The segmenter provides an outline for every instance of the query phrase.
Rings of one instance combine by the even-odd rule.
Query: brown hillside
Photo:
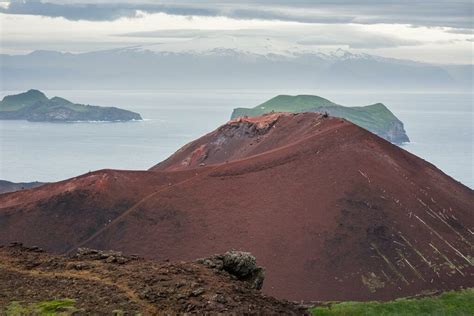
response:
[[[82,246],[101,249],[113,249],[157,259],[191,259],[235,249],[250,251],[266,269],[265,293],[292,300],[349,300],[388,299],[416,294],[424,290],[445,289],[473,286],[473,191],[452,179],[427,162],[344,120],[324,117],[317,113],[285,114],[278,113],[256,118],[234,120],[184,147],[168,159],[146,172],[133,172],[104,170],[40,188],[0,196],[0,243],[20,241],[58,252],[66,252]]]
[[[244,266],[249,270],[258,272],[261,268],[255,264],[255,258],[248,254],[230,252],[203,260],[187,262],[160,262],[125,256],[114,251],[99,251],[81,248],[79,252],[71,257],[57,256],[43,253],[37,248],[28,248],[21,245],[0,248],[0,314],[4,314],[12,302],[20,302],[23,306],[55,299],[74,299],[75,315],[107,315],[116,314],[135,315],[139,313],[145,315],[217,314],[254,315],[304,315],[306,311],[295,304],[262,295],[251,283],[244,279],[241,271],[234,270],[238,266]]]

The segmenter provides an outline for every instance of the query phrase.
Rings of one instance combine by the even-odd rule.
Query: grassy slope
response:
[[[0,111],[17,111],[30,106],[34,105],[39,106],[34,110],[45,112],[55,108],[61,107],[65,107],[78,112],[84,112],[91,109],[93,107],[87,105],[75,104],[65,99],[58,97],[54,97],[49,99],[41,92],[37,90],[29,90],[27,92],[15,95],[10,96],[6,96],[0,103]]]
[[[329,106],[337,106],[336,104],[326,99],[317,96],[305,95],[292,96],[286,95],[279,95],[253,108],[236,108],[232,116],[235,117],[246,115],[251,116],[258,116],[272,111],[279,112],[304,112],[318,107]]]
[[[334,103],[326,99],[317,96],[305,95],[292,96],[286,95],[280,95],[269,100],[253,108],[236,108],[232,114],[232,118],[243,116],[256,116],[273,111],[278,112],[288,112],[327,111],[333,116],[342,117],[366,129],[377,132],[383,132],[387,127],[391,123],[398,120],[392,112],[386,108],[383,104],[379,103],[362,107],[345,107]]]
[[[369,316],[383,316],[400,315],[411,316],[434,315],[474,315],[474,289],[468,289],[464,290],[446,292],[438,296],[430,297],[406,299],[399,299],[387,302],[346,302],[338,303],[325,307],[315,307],[309,310],[313,315],[330,316],[335,315],[340,316],[347,315],[356,316],[360,315]]]
[[[388,302],[346,302],[333,304],[327,307],[316,307],[309,310],[313,315],[330,316],[334,315],[343,316],[382,316],[401,315],[408,316],[441,315],[445,316],[452,315],[474,315],[474,289],[469,289],[465,290],[446,292],[438,296],[430,297],[406,299],[400,299]],[[6,309],[6,315],[24,315],[28,314],[43,315],[70,315],[81,310],[74,308],[75,300],[67,299],[62,299],[29,304],[24,304],[20,302],[11,302]],[[116,310],[110,313],[115,314]]]
[[[5,313],[7,316],[26,315],[71,315],[76,312],[80,311],[74,307],[75,303],[75,300],[67,299],[61,299],[59,300],[53,300],[30,304],[23,304],[20,302],[15,301],[10,303],[7,307]]]
[[[41,92],[37,90],[29,90],[29,91],[15,95],[7,96],[6,95],[0,103],[0,111],[17,111],[21,109],[32,105],[38,102],[47,102],[48,98]]]

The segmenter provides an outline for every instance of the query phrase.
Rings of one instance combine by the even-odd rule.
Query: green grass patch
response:
[[[474,315],[474,289],[468,289],[464,290],[446,292],[438,296],[418,298],[403,298],[392,301],[384,302],[345,302],[330,304],[327,306],[310,308],[311,315],[324,316],[346,316],[390,316],[394,315],[415,316],[431,315],[442,316],[452,316]]]
[[[9,304],[6,309],[6,316],[29,315],[69,315],[79,311],[75,306],[75,300],[71,299],[59,299],[57,300],[53,300],[27,304],[22,302],[14,301]]]

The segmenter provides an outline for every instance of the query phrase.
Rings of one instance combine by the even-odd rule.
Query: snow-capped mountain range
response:
[[[275,39],[241,42],[232,36],[224,38],[192,38],[193,42],[173,41],[115,49],[74,54],[52,51],[35,51],[26,55],[1,55],[0,70],[2,79],[2,89],[11,90],[35,88],[42,89],[108,89],[203,88],[305,88],[351,89],[440,90],[472,90],[473,65],[456,66],[424,64],[412,61],[387,58],[365,54],[358,54],[342,49],[327,51],[314,50],[305,45],[289,46]]]
[[[236,36],[221,36],[219,37],[199,37],[184,41],[176,41],[134,46],[119,49],[116,51],[151,52],[161,54],[166,54],[175,53],[213,56],[217,55],[251,59],[262,58],[266,58],[274,60],[279,60],[287,58],[298,58],[305,55],[312,55],[328,61],[355,59],[388,59],[382,57],[361,53],[354,53],[341,48],[322,50],[320,47],[316,48],[312,48],[307,45],[299,45],[295,44],[289,45],[287,41],[270,38],[263,39],[259,38],[245,38],[245,41],[240,41]]]

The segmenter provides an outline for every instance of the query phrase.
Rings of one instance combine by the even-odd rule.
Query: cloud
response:
[[[215,16],[219,12],[211,8],[175,5],[150,4],[144,3],[140,4],[126,3],[92,3],[86,2],[60,3],[44,2],[37,0],[14,0],[6,7],[0,7],[0,12],[8,14],[37,15],[52,17],[62,17],[66,19],[76,21],[80,20],[99,21],[104,21],[115,20],[124,17],[132,18],[139,17],[139,12],[156,13],[164,13],[176,15]]]
[[[423,1],[403,0],[388,0],[384,1],[368,0],[320,0],[304,1],[286,0],[223,1],[211,0],[203,2],[192,2],[187,0],[163,1],[130,0],[121,2],[104,0],[100,1],[82,0],[74,0],[70,1],[62,0],[12,0],[7,8],[0,6],[0,12],[11,14],[28,14],[55,17],[63,17],[70,20],[88,20],[95,21],[114,20],[123,17],[138,17],[137,12],[154,13],[158,12],[176,15],[195,16],[225,16],[237,19],[255,19],[291,21],[309,23],[346,23],[369,24],[383,23],[398,24],[407,24],[425,26],[441,26],[464,29],[472,29],[472,23],[473,5],[471,0],[427,0]]]
[[[399,38],[395,36],[377,33],[365,30],[360,30],[357,26],[339,25],[319,25],[315,26],[295,27],[287,27],[283,29],[249,29],[227,30],[207,30],[191,29],[169,30],[161,30],[121,34],[122,37],[163,39],[172,38],[190,39],[195,38],[221,38],[227,36],[238,38],[240,42],[252,38],[260,38],[262,41],[268,38],[284,41],[300,45],[307,46],[339,46],[343,45],[352,48],[365,48],[370,49],[421,45],[422,43],[417,40]]]
[[[340,47],[344,49],[352,48],[356,52],[375,54],[389,57],[414,59],[432,62],[472,62],[472,30],[470,5],[466,7],[466,2],[453,0],[448,3],[435,0],[414,1],[381,1],[361,0],[357,1],[339,0],[289,1],[268,0],[248,1],[180,1],[116,0],[122,3],[106,0],[51,0],[35,1],[29,0],[12,2],[7,6],[0,0],[0,14],[2,33],[0,52],[7,52],[12,54],[25,53],[40,49],[80,52],[159,43],[163,49],[178,50],[228,47],[251,51],[273,51],[277,52],[330,50]],[[164,11],[168,13],[152,14]]]
[[[324,36],[314,36],[297,42],[298,44],[303,45],[346,45],[350,48],[363,49],[361,48],[367,49],[390,48],[406,46],[415,46],[423,44],[419,41],[413,40],[402,39],[395,37],[386,36],[382,35],[378,35],[356,34],[356,36],[335,38]]]
[[[471,29],[461,28],[455,28],[447,30],[446,31],[446,32],[455,34],[459,34],[474,35],[474,31],[471,27]]]

